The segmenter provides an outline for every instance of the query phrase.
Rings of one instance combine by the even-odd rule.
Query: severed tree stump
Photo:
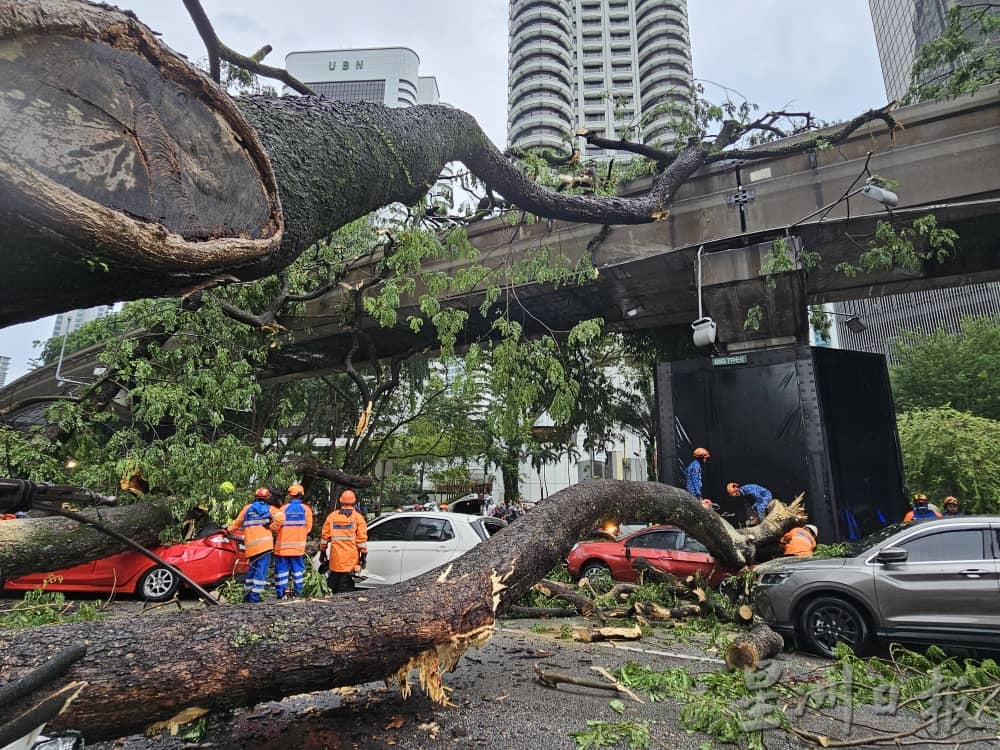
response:
[[[783,637],[762,622],[736,638],[725,652],[725,661],[728,669],[733,670],[741,668],[746,669],[756,669],[761,661],[772,657],[781,652],[784,647]]]

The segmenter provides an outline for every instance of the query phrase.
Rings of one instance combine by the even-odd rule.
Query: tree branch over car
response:
[[[538,506],[527,519],[497,533],[449,566],[384,590],[363,592],[363,606],[356,596],[184,611],[167,617],[66,625],[14,633],[0,647],[0,672],[14,680],[68,645],[86,639],[89,652],[62,679],[87,681],[88,686],[54,725],[82,730],[89,739],[115,737],[140,730],[189,706],[220,709],[244,706],[283,696],[386,678],[409,694],[409,673],[417,671],[426,694],[441,705],[449,703],[441,676],[452,668],[464,651],[489,639],[498,614],[516,602],[562,558],[572,543],[607,515],[672,522],[701,539],[723,565],[739,568],[753,559],[756,549],[774,535],[799,523],[800,508],[773,503],[764,527],[738,531],[682,490],[652,483],[597,481],[564,489]],[[23,703],[9,707],[15,713]]]

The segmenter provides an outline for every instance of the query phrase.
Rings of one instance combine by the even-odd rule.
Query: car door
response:
[[[950,632],[1000,628],[1000,572],[994,552],[995,536],[988,523],[969,523],[920,529],[892,546],[907,550],[907,558],[905,562],[879,563],[874,559],[876,596],[883,621],[889,630],[903,630],[917,633],[942,630]]]
[[[402,558],[402,572],[400,580],[405,580],[417,576],[449,561],[459,554],[459,540],[456,528],[448,518],[431,515],[418,518],[409,539],[404,543]]]
[[[682,534],[680,530],[670,529],[672,530],[654,530],[638,534],[630,539],[627,544],[632,559],[639,557],[646,558],[649,563],[658,569],[673,573],[676,565],[676,554],[682,542]]]
[[[393,584],[401,580],[404,545],[409,536],[409,531],[415,520],[412,516],[403,515],[396,517],[390,517],[372,525],[368,530],[368,547],[367,569],[370,577],[367,581],[377,584]]]

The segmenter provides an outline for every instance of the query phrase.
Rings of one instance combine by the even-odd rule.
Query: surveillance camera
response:
[[[862,190],[862,194],[871,199],[889,208],[895,208],[898,203],[898,198],[895,193],[870,183],[868,183]]]
[[[709,317],[703,317],[693,322],[691,325],[693,332],[693,341],[696,346],[700,347],[711,346],[716,342],[717,324]]]

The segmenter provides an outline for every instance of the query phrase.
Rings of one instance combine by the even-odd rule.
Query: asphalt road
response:
[[[690,671],[716,671],[722,663],[703,634],[679,641],[673,631],[659,629],[639,642],[615,645],[581,643],[558,638],[561,621],[502,621],[494,637],[482,650],[466,653],[454,672],[445,677],[455,706],[446,709],[432,704],[416,690],[408,700],[380,683],[286,699],[236,713],[232,720],[212,718],[202,736],[183,739],[184,728],[177,737],[162,736],[154,739],[136,736],[94,746],[100,750],[174,750],[197,748],[234,748],[260,750],[292,748],[339,750],[343,748],[429,750],[442,748],[516,750],[575,749],[572,733],[587,730],[587,720],[648,721],[651,733],[650,749],[703,750],[707,747],[723,747],[706,735],[682,730],[679,718],[680,706],[672,701],[636,703],[623,696],[624,714],[618,715],[608,704],[615,695],[599,690],[569,685],[546,688],[535,679],[534,666],[589,678],[597,677],[592,666],[613,670],[632,660],[657,669],[680,666]],[[884,716],[869,708],[854,709],[852,729],[845,732],[842,709],[829,709],[830,720],[815,716],[805,723],[810,729],[835,736],[861,738],[880,730],[906,731],[919,722],[917,715]],[[788,673],[806,677],[828,662],[798,653],[785,653],[776,660]],[[767,750],[815,746],[779,730],[763,734]],[[978,750],[1000,747],[998,740],[961,746]],[[908,737],[907,747],[940,748],[940,743],[908,744],[914,740]],[[552,628],[551,632],[533,632],[532,625]]]

